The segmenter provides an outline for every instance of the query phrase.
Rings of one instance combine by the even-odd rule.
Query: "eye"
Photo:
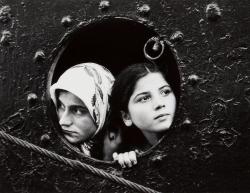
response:
[[[71,108],[72,113],[76,115],[81,116],[87,113],[88,113],[88,109],[86,108],[84,108],[80,106],[76,106]]]
[[[59,111],[63,111],[65,108],[65,106],[59,101],[58,100],[57,109]]]
[[[164,96],[167,96],[173,91],[169,88],[164,88],[159,92]]]
[[[145,96],[137,97],[139,98],[135,101],[142,103],[146,102],[150,100],[150,96],[148,95],[143,95]]]

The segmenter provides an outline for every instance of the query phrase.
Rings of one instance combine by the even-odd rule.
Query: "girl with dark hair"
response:
[[[122,167],[130,167],[137,163],[135,149],[138,149],[143,151],[152,146],[157,144],[160,139],[170,127],[173,121],[177,104],[179,99],[178,90],[173,81],[175,80],[170,80],[167,74],[161,71],[155,64],[149,63],[141,63],[128,66],[117,78],[112,89],[110,105],[111,105],[111,122],[114,126],[110,127],[117,132],[120,132],[122,137],[122,145],[119,154],[115,152],[113,155],[114,160],[117,160]]]

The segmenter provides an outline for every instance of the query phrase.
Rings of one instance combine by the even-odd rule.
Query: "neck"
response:
[[[145,131],[142,131],[143,134],[149,143],[149,144],[153,146],[154,145],[158,143],[156,142],[158,142],[160,137],[159,134],[154,133]]]

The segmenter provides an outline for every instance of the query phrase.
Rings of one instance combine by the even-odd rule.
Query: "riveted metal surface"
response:
[[[181,99],[174,126],[164,139],[154,151],[141,158],[137,166],[131,169],[122,169],[117,165],[106,163],[98,163],[81,157],[84,161],[114,174],[163,192],[248,192],[250,188],[249,182],[250,174],[250,56],[249,48],[250,32],[250,2],[246,0],[193,1],[183,0],[156,1],[152,0],[137,1],[127,0],[120,1],[56,0],[42,0],[38,1],[26,0],[0,0],[0,127],[6,132],[70,158],[76,158],[75,154],[67,149],[54,133],[50,119],[47,114],[46,89],[48,76],[55,53],[63,42],[59,42],[72,30],[97,18],[100,19],[107,15],[116,16],[123,16],[135,19],[149,26],[172,43],[178,54],[179,68],[182,74]],[[0,192],[77,192],[134,192],[128,189],[78,170],[70,168],[44,157],[0,140]]]

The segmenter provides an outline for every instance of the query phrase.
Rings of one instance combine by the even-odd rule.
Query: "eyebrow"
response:
[[[72,107],[77,107],[88,108],[85,106],[76,104],[72,104],[72,105],[69,106]],[[58,97],[58,102],[64,105],[65,105],[60,99],[60,97]]]
[[[85,106],[77,105],[71,105],[70,108],[76,108],[87,109],[87,110],[89,109]]]
[[[134,98],[138,97],[137,96],[149,94],[149,92],[142,92],[137,94],[136,94]]]
[[[147,95],[149,95],[149,92],[144,92],[136,94],[133,98],[133,101],[137,101],[135,100],[142,95],[142,96]]]
[[[135,95],[134,99],[141,95],[144,95],[149,94],[149,91],[145,91],[147,92],[142,92]],[[164,87],[168,87],[171,88],[170,85],[166,84],[162,86],[158,89],[160,90],[164,88]]]
[[[165,84],[165,85],[159,88],[159,90],[164,89],[162,88],[167,87],[171,88],[169,84]]]

